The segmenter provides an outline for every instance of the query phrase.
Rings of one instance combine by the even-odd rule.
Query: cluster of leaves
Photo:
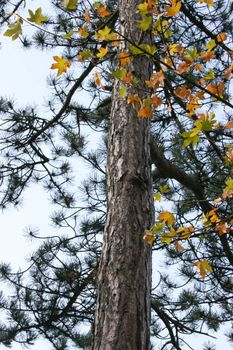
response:
[[[55,93],[48,105],[52,116],[40,117],[34,108],[17,109],[11,101],[2,99],[0,105],[2,150],[4,158],[1,170],[2,184],[2,208],[10,203],[17,204],[24,189],[32,181],[40,181],[51,194],[54,203],[62,208],[52,219],[56,225],[72,229],[69,237],[52,238],[42,246],[33,260],[28,286],[21,281],[24,274],[16,274],[14,278],[8,268],[2,266],[2,276],[15,286],[15,296],[10,304],[5,300],[0,301],[2,308],[11,311],[12,326],[1,325],[1,341],[7,345],[13,340],[30,344],[40,333],[51,341],[55,349],[63,349],[69,346],[70,342],[84,348],[88,346],[80,343],[89,339],[82,339],[77,329],[81,321],[92,322],[95,302],[94,277],[101,248],[100,240],[105,218],[104,170],[105,150],[89,153],[82,133],[86,126],[105,133],[108,128],[111,89],[114,77],[122,83],[119,98],[126,99],[129,106],[136,110],[139,118],[149,118],[151,122],[151,155],[154,166],[153,175],[156,215],[155,225],[145,233],[144,239],[156,250],[166,251],[166,262],[172,274],[161,272],[160,284],[152,291],[152,334],[166,342],[170,339],[173,348],[180,349],[182,334],[202,332],[204,323],[207,329],[216,331],[222,323],[232,320],[232,270],[233,265],[232,244],[233,148],[231,143],[233,123],[230,111],[233,107],[230,98],[230,81],[232,74],[232,26],[229,14],[232,10],[226,1],[191,0],[187,1],[146,1],[139,4],[136,11],[141,37],[137,44],[120,35],[118,20],[118,11],[114,3],[65,1],[52,1],[58,16],[45,15],[43,5],[34,11],[30,10],[25,18],[18,10],[24,1],[19,1],[12,9],[9,16],[6,12],[1,15],[9,24],[3,35],[22,40],[23,45],[65,50],[51,59],[51,69],[58,75],[50,80]],[[75,198],[77,194],[72,192],[71,156],[78,156],[95,168],[95,175],[83,184],[85,195],[85,205],[77,206]],[[146,89],[144,98],[139,97],[138,86],[141,77],[136,76],[131,66],[132,58],[137,55],[149,57],[154,67],[151,77],[145,82]],[[93,94],[93,101],[98,101],[94,108],[80,106],[75,100],[74,92],[83,87]],[[35,31],[31,38],[24,36],[24,23],[31,23]],[[152,45],[144,44],[143,38],[149,30],[152,36]],[[180,285],[171,277],[174,272],[180,275]],[[89,219],[80,215],[88,211]],[[84,85],[87,76],[90,80]]]

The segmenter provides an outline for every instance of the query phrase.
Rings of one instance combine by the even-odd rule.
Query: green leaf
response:
[[[150,27],[152,23],[152,17],[150,16],[142,16],[142,20],[139,23],[139,28],[144,31],[147,31]]]
[[[34,14],[33,11],[29,9],[28,12],[29,12],[29,16],[30,16],[27,20],[33,23],[35,23],[39,25],[44,22],[48,20],[47,16],[43,16],[42,13],[42,8],[40,8],[42,7],[38,8],[35,12]]]
[[[127,70],[125,69],[118,69],[114,72],[113,73],[113,77],[118,78],[116,79],[121,79],[125,77],[127,73]]]
[[[120,89],[119,92],[119,97],[121,98],[125,97],[126,93],[127,89],[126,91],[126,86],[123,84],[122,84]]]
[[[4,36],[8,36],[12,38],[12,40],[16,40],[22,33],[22,26],[23,20],[20,18],[18,18],[15,22],[9,25],[8,28],[4,34]]]
[[[64,8],[65,8],[70,11],[75,11],[77,8],[77,0],[63,0],[63,4]]]
[[[63,35],[63,38],[66,39],[71,39],[74,33],[74,31],[72,28],[67,34]]]

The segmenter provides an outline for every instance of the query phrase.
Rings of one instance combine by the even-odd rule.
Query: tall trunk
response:
[[[148,350],[150,346],[149,334],[150,318],[151,260],[151,251],[143,239],[143,232],[153,224],[153,207],[149,141],[149,121],[137,118],[137,111],[127,104],[127,98],[119,98],[120,81],[116,80],[114,86],[111,119],[108,142],[107,183],[108,209],[107,220],[105,228],[103,248],[98,277],[98,295],[93,350]],[[138,27],[138,20],[136,12],[138,2],[134,0],[119,0],[119,18],[121,26],[121,33],[133,42],[139,42],[141,33]],[[146,56],[132,58],[129,68],[140,81],[136,87],[132,87],[131,93],[136,93],[142,98],[146,98],[144,82],[151,75],[151,64]],[[149,43],[149,35],[145,34],[143,41]],[[126,43],[125,48],[121,48],[123,52],[127,47]]]

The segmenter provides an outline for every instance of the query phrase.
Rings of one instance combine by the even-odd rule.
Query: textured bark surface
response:
[[[151,253],[150,249],[143,239],[144,230],[150,228],[153,221],[153,206],[149,138],[150,133],[148,120],[139,119],[135,110],[127,104],[127,98],[119,99],[119,92],[121,82],[115,81],[110,126],[108,141],[107,184],[108,206],[108,211],[104,237],[103,249],[98,276],[98,295],[93,350],[148,350],[150,346],[149,336],[150,316],[151,261]],[[136,16],[137,2],[130,0],[120,0],[119,5],[119,12],[122,34],[134,42],[138,42],[142,33],[139,30]],[[149,59],[144,56],[133,59],[130,68],[140,81],[136,87],[132,88],[131,93],[137,93],[140,97],[145,97],[144,81],[149,78],[151,71]],[[142,42],[149,42],[149,38],[144,38]]]

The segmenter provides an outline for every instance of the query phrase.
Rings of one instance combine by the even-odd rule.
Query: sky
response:
[[[35,105],[39,104],[44,105],[46,96],[48,92],[46,79],[49,73],[53,54],[47,51],[23,50],[17,42],[12,42],[10,38],[1,38],[0,59],[0,77],[1,81],[0,88],[0,96],[11,97],[21,106],[26,104]],[[19,266],[25,266],[25,258],[29,257],[32,252],[35,248],[35,244],[25,237],[25,230],[27,227],[40,228],[41,232],[53,231],[49,217],[51,212],[49,204],[48,195],[41,189],[39,185],[33,185],[33,187],[25,191],[23,205],[16,209],[12,207],[0,214],[0,231],[1,235],[0,254],[0,261],[10,262],[13,268],[17,270]],[[230,350],[231,348],[223,336],[218,334],[217,346],[216,350]],[[46,341],[38,341],[29,349],[34,350],[48,350],[51,348]],[[207,342],[209,340],[201,340],[200,336],[193,338],[193,349],[198,350],[203,342]],[[23,348],[18,344],[12,345],[12,350],[20,350]],[[0,349],[5,350],[5,346],[1,346]],[[38,1],[33,2],[35,7]],[[154,262],[155,267],[158,262]]]

